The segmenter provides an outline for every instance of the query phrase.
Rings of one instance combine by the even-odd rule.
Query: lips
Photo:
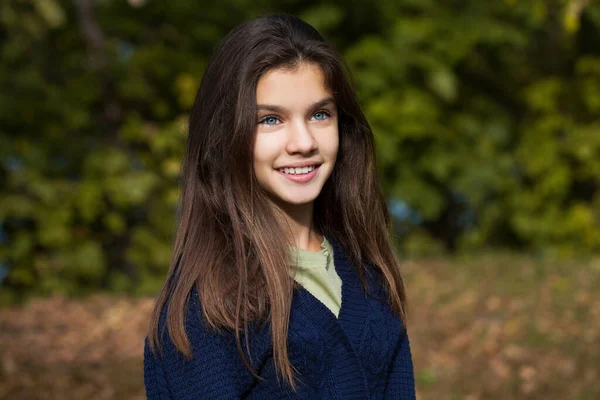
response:
[[[282,173],[281,169],[277,170],[280,175],[293,182],[298,183],[307,183],[311,181],[317,174],[321,165],[316,165],[312,171],[306,173],[294,174],[283,172]],[[307,166],[303,168],[308,168]]]
[[[323,162],[315,161],[306,161],[302,162],[299,162],[281,166],[275,169],[279,170],[283,168],[300,168],[309,166],[313,166],[317,167],[321,165],[322,163]]]
[[[284,168],[280,168],[279,171],[280,172],[288,174],[295,175],[305,174],[313,171],[317,166],[315,165],[309,165],[311,166],[297,167],[293,168],[295,167],[288,168],[288,167]]]

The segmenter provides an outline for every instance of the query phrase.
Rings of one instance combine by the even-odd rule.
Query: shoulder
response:
[[[237,355],[237,348],[235,334],[232,330],[213,328],[206,322],[203,311],[199,295],[195,286],[189,294],[184,311],[184,329],[191,348],[192,357],[201,357],[204,353],[235,352]],[[167,324],[169,302],[162,308],[159,324],[160,340],[165,350],[165,354],[174,354],[179,352],[176,348],[174,338],[176,334],[169,331]]]
[[[166,315],[168,306],[163,307],[159,326],[161,350],[155,354],[150,349],[146,338],[144,360],[144,376],[148,399],[160,399],[173,398],[182,399],[195,398],[200,395],[204,398],[236,398],[252,384],[254,378],[246,368],[239,354],[234,333],[226,330],[217,331],[210,328],[204,320],[198,292],[194,288],[191,292],[186,306],[184,324],[191,351],[191,357],[186,357],[177,347],[173,338],[166,325]],[[152,397],[149,392],[156,392],[170,393],[170,397]],[[242,344],[246,340],[242,336]],[[256,353],[251,354],[256,357]]]

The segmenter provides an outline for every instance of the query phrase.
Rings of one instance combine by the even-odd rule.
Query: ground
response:
[[[560,262],[545,262],[522,256],[497,254],[455,259],[406,260],[403,265],[409,300],[409,329],[419,399],[600,399],[600,260]],[[153,299],[96,295],[85,299],[69,299],[58,297],[34,300],[21,307],[0,310],[0,399],[144,399],[142,358],[143,342]]]

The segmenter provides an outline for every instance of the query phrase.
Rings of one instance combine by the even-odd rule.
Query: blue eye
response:
[[[327,119],[330,115],[327,111],[319,111],[312,115],[316,118],[315,119],[320,121],[323,120]]]
[[[257,123],[262,124],[268,126],[273,126],[277,125],[282,122],[281,121],[279,117],[274,116],[266,116]],[[327,120],[331,115],[330,111],[323,110],[319,111],[318,111],[313,114],[313,118],[317,121],[322,121]]]
[[[276,125],[277,121],[279,121],[280,120],[276,117],[272,116],[268,116],[259,122],[266,125],[271,126]]]

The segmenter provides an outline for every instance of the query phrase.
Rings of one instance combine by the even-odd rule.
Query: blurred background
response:
[[[142,348],[150,308],[169,265],[187,118],[211,51],[229,30],[246,19],[274,11],[299,15],[320,30],[349,63],[361,103],[376,135],[379,172],[392,214],[410,300],[409,326],[419,399],[598,399],[600,390],[600,3],[586,0],[222,0],[216,2],[196,0],[0,0],[0,399],[143,399]]]

